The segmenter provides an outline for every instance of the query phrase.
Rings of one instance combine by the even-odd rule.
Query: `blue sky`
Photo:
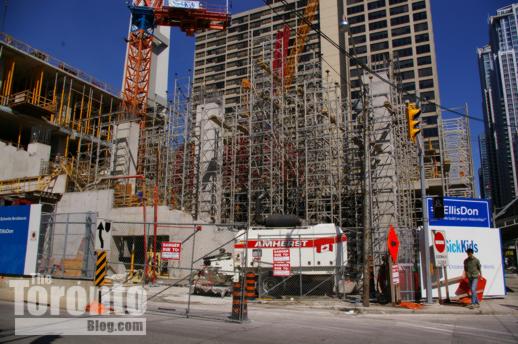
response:
[[[10,0],[6,14],[3,7],[4,0],[0,8],[0,18],[5,17],[4,31],[23,41],[56,57],[120,89],[122,79],[125,48],[124,38],[127,34],[129,15],[125,0]],[[443,106],[452,107],[462,106],[467,103],[472,116],[482,118],[482,111],[476,52],[476,48],[485,45],[488,39],[487,16],[495,14],[495,10],[512,2],[502,0],[431,0],[438,66],[441,102]],[[174,75],[185,76],[192,67],[194,39],[174,29],[172,37],[171,72],[171,80]],[[475,176],[478,185],[477,169],[479,164],[477,137],[483,130],[483,123],[479,121],[471,121],[473,156],[475,163]],[[264,4],[261,0],[233,0],[232,5],[232,12],[238,12]]]

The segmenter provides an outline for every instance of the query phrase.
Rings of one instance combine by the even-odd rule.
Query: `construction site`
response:
[[[423,225],[418,148],[409,138],[406,110],[409,95],[402,88],[402,74],[399,57],[393,54],[370,63],[360,76],[360,98],[351,97],[351,70],[358,62],[355,57],[336,50],[331,54],[315,28],[332,37],[346,34],[339,25],[340,9],[331,10],[317,0],[274,2],[231,18],[226,1],[137,1],[130,8],[132,15],[125,66],[112,66],[124,72],[123,90],[118,91],[101,82],[102,76],[91,76],[5,33],[0,34],[0,151],[4,162],[0,171],[0,205],[5,206],[42,204],[36,272],[62,277],[92,279],[95,271],[95,244],[99,222],[112,223],[108,251],[109,276],[145,283],[160,280],[177,285],[193,276],[193,270],[203,269],[208,256],[231,257],[240,230],[263,225],[271,215],[291,215],[300,219],[300,226],[334,224],[347,238],[347,260],[332,262],[332,280],[341,284],[340,293],[360,293],[363,267],[369,266],[375,282],[387,251],[387,237],[390,227],[396,228],[400,241],[399,262],[402,299],[413,300],[420,298],[415,276],[418,263],[418,226]],[[468,118],[443,119],[437,108],[440,146],[424,139],[427,195],[466,197],[475,196]],[[195,55],[194,74],[174,81],[174,89],[168,90],[170,26],[196,37],[196,45],[208,47]],[[215,73],[226,73],[226,86],[207,85],[208,76],[198,79],[197,60],[210,59],[210,43],[223,38],[241,45],[215,53],[227,57],[222,61],[215,60]],[[182,261],[160,260],[162,242],[189,240],[195,234],[197,243],[182,247]],[[270,30],[255,34],[252,22],[245,31],[232,31],[260,12],[271,18]],[[303,278],[300,272],[300,295],[314,292],[319,287],[302,288]],[[337,74],[331,58],[343,67]],[[337,20],[324,26],[326,16]],[[195,3],[190,9],[180,3]]]

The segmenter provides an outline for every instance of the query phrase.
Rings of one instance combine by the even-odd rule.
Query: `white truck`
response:
[[[301,285],[304,293],[313,288],[320,288],[324,286],[332,291],[342,277],[347,261],[347,237],[341,228],[331,223],[297,227],[250,227],[247,234],[243,231],[238,232],[234,250],[234,264],[238,269],[255,272],[258,276],[258,282],[257,287],[259,295],[272,294],[299,294]]]

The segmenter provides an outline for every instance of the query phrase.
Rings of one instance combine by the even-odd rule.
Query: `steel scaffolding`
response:
[[[469,123],[469,119],[467,115],[466,117],[443,119],[442,123],[443,127],[443,140],[444,154],[448,167],[445,172],[446,172],[445,194],[454,197],[465,197],[469,198],[474,197],[473,164],[471,150],[471,141]]]
[[[416,235],[415,194],[418,177],[418,168],[417,149],[407,137],[407,127],[404,104],[401,91],[370,75],[363,75],[362,80],[363,101],[352,104],[350,121],[346,124],[350,131],[347,140],[347,164],[349,171],[347,178],[346,205],[349,223],[352,228],[349,234],[351,251],[359,253],[362,249],[363,231],[362,212],[362,198],[368,193],[370,213],[368,219],[371,230],[372,264],[376,267],[380,266],[387,251],[387,235],[391,225],[395,228],[401,241],[400,262],[407,263],[415,263],[417,243]],[[385,79],[392,80],[397,83],[397,71],[393,62],[377,63],[373,68]],[[369,173],[365,174],[364,158],[365,129],[367,132],[370,160]],[[360,268],[363,264],[358,254],[351,257],[353,267]],[[368,126],[365,128],[365,119],[368,115]]]
[[[221,220],[226,222],[245,221],[252,223],[259,217],[271,214],[296,214],[310,223],[329,222],[341,223],[342,211],[341,191],[344,160],[344,131],[342,109],[340,102],[338,85],[326,83],[320,76],[320,65],[314,62],[298,65],[297,88],[289,92],[283,92],[282,80],[272,67],[274,51],[271,41],[255,41],[252,47],[250,74],[242,81],[240,104],[225,114],[220,126],[223,148],[221,187]]]

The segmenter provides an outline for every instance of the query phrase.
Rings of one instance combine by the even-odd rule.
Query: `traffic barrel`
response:
[[[233,298],[232,305],[232,310],[231,319],[239,321],[248,320],[247,315],[247,301],[246,297],[243,297],[243,290],[240,282],[234,282],[232,294]]]
[[[256,274],[252,272],[250,272],[246,274],[246,291],[245,295],[247,300],[255,300],[257,294],[256,293]]]

